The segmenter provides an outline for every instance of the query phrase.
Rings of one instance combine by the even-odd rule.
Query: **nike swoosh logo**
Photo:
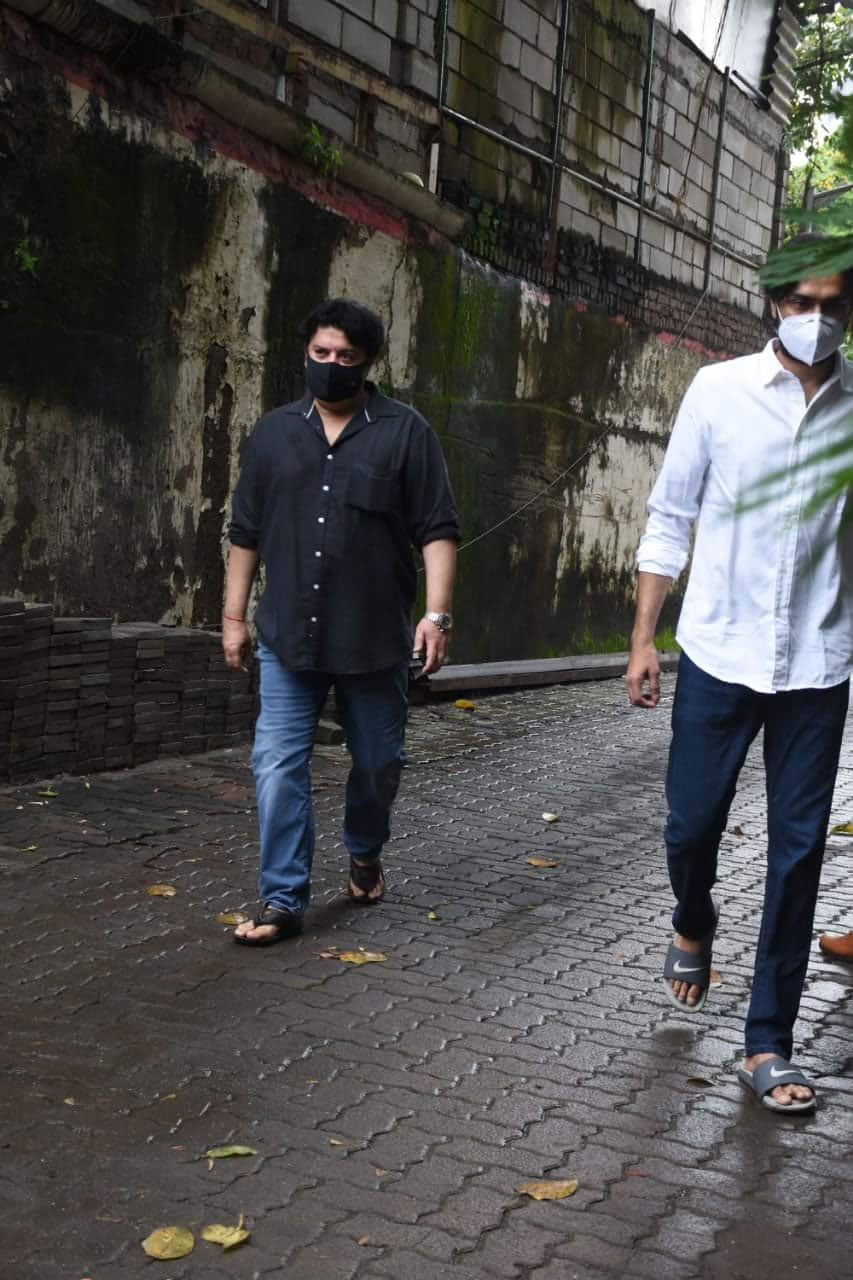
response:
[[[680,973],[685,973],[702,972],[704,968],[704,965],[689,967],[683,966],[680,962],[676,961],[673,966],[675,972]]]
[[[770,1072],[771,1077],[775,1079],[783,1076],[795,1074],[800,1074],[795,1070],[781,1070],[771,1067]]]

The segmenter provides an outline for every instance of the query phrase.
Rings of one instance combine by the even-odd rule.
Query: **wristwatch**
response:
[[[425,617],[443,632],[447,632],[451,630],[452,626],[452,614],[445,612],[426,612]]]

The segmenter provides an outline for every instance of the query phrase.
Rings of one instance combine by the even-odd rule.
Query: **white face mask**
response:
[[[816,312],[806,314],[787,316],[778,325],[778,335],[783,347],[792,358],[808,365],[817,364],[837,351],[842,344],[845,328],[841,321]]]

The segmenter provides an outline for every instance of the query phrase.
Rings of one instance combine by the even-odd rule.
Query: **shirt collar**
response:
[[[771,338],[759,354],[760,368],[762,385],[768,386],[780,376],[795,376],[781,364],[775,352],[774,347],[775,338]],[[853,361],[848,360],[840,351],[837,355],[835,368],[830,376],[830,380],[838,377],[843,390],[847,392],[853,391]]]

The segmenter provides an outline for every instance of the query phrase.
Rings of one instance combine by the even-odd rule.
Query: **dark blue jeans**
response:
[[[316,723],[329,689],[334,683],[338,708],[344,721],[352,767],[347,781],[343,836],[349,855],[367,863],[378,858],[390,831],[390,813],[401,775],[408,701],[408,666],[362,675],[334,675],[320,672],[287,670],[269,647],[259,644],[261,710],[256,725],[252,762],[255,777],[260,835],[259,897],[264,901],[300,914],[308,905],[314,845],[314,827],[310,765]]]
[[[702,939],[715,925],[710,891],[716,880],[718,848],[747,750],[762,726],[768,813],[768,848],[764,903],[746,1029],[746,1054],[772,1052],[791,1057],[793,1032],[807,967],[824,846],[848,702],[848,681],[834,687],[764,694],[710,677],[682,652],[672,715],[672,736],[666,788],[669,811],[665,835],[670,880],[678,903],[672,917],[675,930],[690,939]]]

